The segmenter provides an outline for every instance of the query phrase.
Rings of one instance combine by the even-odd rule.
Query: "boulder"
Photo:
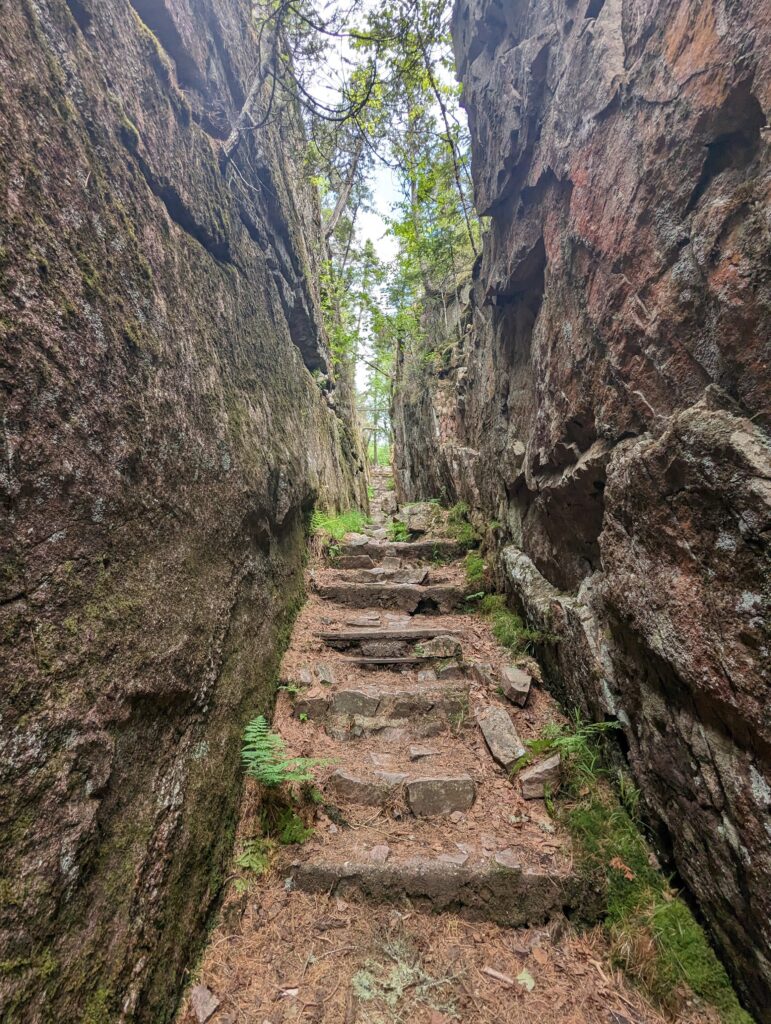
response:
[[[420,654],[427,657],[448,658],[460,658],[462,651],[461,644],[455,637],[448,635],[440,635],[420,643]]]

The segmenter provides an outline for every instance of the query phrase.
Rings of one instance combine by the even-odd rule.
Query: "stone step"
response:
[[[377,584],[352,583],[341,579],[323,580],[316,578],[314,584],[317,593],[323,599],[359,608],[395,608],[411,613],[433,611],[447,614],[463,603],[464,592],[461,588],[448,584],[420,585],[387,583]]]
[[[496,855],[481,864],[471,864],[463,853],[427,854],[403,859],[390,856],[388,846],[382,843],[367,854],[347,849],[321,851],[293,868],[292,878],[295,887],[308,892],[325,892],[345,898],[356,897],[389,902],[405,897],[418,908],[432,911],[453,910],[473,919],[491,921],[507,928],[542,923],[552,915],[583,904],[586,883],[569,870],[520,861],[515,849]]]
[[[401,798],[416,817],[446,816],[455,812],[468,810],[473,804],[476,797],[476,785],[469,773],[439,774],[428,775],[424,772],[417,774],[388,770],[336,769],[324,785],[324,790],[330,792],[335,798],[349,803],[376,806],[381,806]]]
[[[451,538],[445,538],[407,542],[376,541],[366,535],[348,535],[340,547],[341,556],[366,555],[376,563],[387,557],[403,558],[409,561],[447,561],[461,557],[466,550]]]
[[[417,641],[434,638],[438,636],[458,636],[462,635],[459,631],[435,626],[422,626],[414,628],[403,629],[397,628],[343,630],[334,632],[330,631],[321,632],[314,634],[329,646],[337,648],[357,644],[368,641],[390,640],[411,641]]]
[[[344,739],[395,729],[406,731],[422,736],[433,735],[445,728],[450,718],[466,713],[469,697],[467,684],[461,681],[444,685],[438,684],[408,687],[376,684],[342,688],[332,691],[304,694],[296,699],[293,706],[293,717],[307,716],[308,720],[325,725],[329,734]]]

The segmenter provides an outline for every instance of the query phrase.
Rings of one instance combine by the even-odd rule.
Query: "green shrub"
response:
[[[245,841],[241,855],[236,857],[235,862],[238,867],[252,872],[259,876],[269,869],[273,845],[270,840],[263,838],[258,838]]]
[[[311,535],[326,537],[336,541],[342,540],[347,533],[360,533],[369,520],[364,513],[357,509],[351,509],[345,512],[337,514],[315,510],[311,519]]]

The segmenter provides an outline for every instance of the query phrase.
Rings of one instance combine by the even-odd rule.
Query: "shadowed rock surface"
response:
[[[310,371],[331,374],[318,305],[319,216],[315,196],[300,183],[302,140],[287,112],[224,146],[249,92],[258,54],[249,5],[231,0],[22,0],[0,5],[0,403],[2,410],[0,637],[3,668],[0,696],[0,1018],[21,1021],[169,1020],[230,852],[240,776],[238,749],[245,715],[270,699],[279,651],[302,586],[303,523],[317,497],[344,505],[365,499],[345,382],[317,384]],[[256,121],[263,106],[259,94],[251,105]]]
[[[466,501],[499,550],[499,574],[533,621],[558,638],[544,653],[552,685],[594,718],[618,718],[646,807],[697,900],[748,1003],[762,1016],[771,1000],[771,849],[769,838],[768,640],[762,623],[767,600],[770,457],[768,444],[770,300],[768,111],[771,95],[769,11],[760,0],[739,5],[713,0],[577,0],[540,3],[458,0],[453,39],[470,124],[476,205],[490,219],[482,254],[468,282],[459,282],[439,316],[427,310],[426,328],[441,363],[401,364],[395,409],[397,494],[403,502],[435,497]]]

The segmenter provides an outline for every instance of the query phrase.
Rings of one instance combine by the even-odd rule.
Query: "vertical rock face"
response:
[[[398,487],[412,501],[438,492],[470,503],[479,520],[498,519],[509,544],[500,565],[531,617],[561,638],[547,656],[553,682],[589,713],[617,717],[624,725],[630,759],[651,814],[668,837],[676,864],[700,905],[749,1004],[762,1015],[771,1001],[771,818],[768,647],[763,618],[767,595],[771,473],[768,438],[770,313],[769,250],[771,47],[768,5],[756,0],[739,5],[721,0],[506,0],[457,0],[454,25],[456,55],[471,132],[476,203],[490,223],[468,301],[455,299],[461,329],[443,340],[443,371],[434,377],[418,366],[403,366],[396,411]]]
[[[217,888],[230,845],[238,789],[240,733],[246,716],[269,701],[278,648],[301,589],[304,520],[316,499],[351,503],[364,491],[346,387],[332,384],[314,284],[320,251],[318,206],[301,179],[302,137],[279,97],[262,128],[266,97],[253,94],[242,134],[230,137],[259,65],[256,34],[246,0],[21,0],[0,4],[0,395],[2,430],[0,481],[0,1017],[9,1021],[167,1021]]]

